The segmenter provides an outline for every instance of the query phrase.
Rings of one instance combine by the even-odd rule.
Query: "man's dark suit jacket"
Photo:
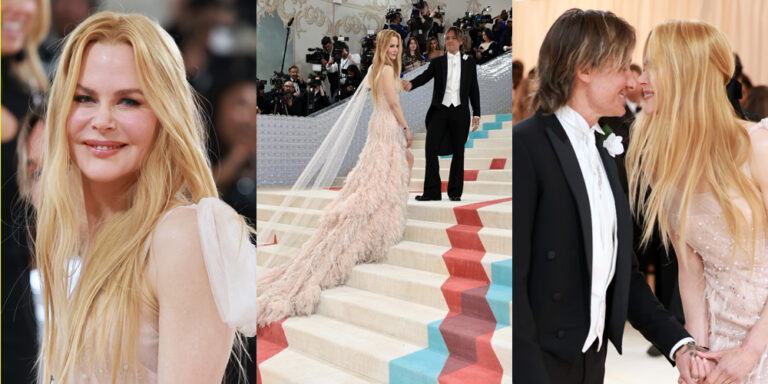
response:
[[[587,192],[575,153],[562,126],[554,114],[545,115],[539,110],[534,116],[513,127],[513,228],[515,240],[513,244],[514,295],[513,300],[513,337],[514,383],[519,384],[550,384],[543,360],[544,353],[572,362],[580,353],[587,336],[590,318],[592,259],[592,227]],[[690,335],[658,302],[638,269],[632,243],[633,231],[628,202],[620,184],[616,164],[597,139],[597,146],[613,192],[617,212],[618,240],[615,274],[608,288],[605,324],[605,335],[621,354],[624,325],[626,319],[667,356],[675,343]]]
[[[445,93],[448,73],[447,62],[447,54],[432,60],[426,70],[411,81],[413,90],[425,84],[430,80],[434,78],[433,92],[431,103],[426,115],[425,126],[429,129],[431,118],[436,110],[441,106]],[[463,53],[461,56],[461,73],[459,98],[462,106],[468,107],[468,102],[470,103],[473,116],[481,116],[476,64],[475,60],[468,55],[465,61]],[[451,154],[451,146],[447,134],[439,152],[440,155],[446,155]]]

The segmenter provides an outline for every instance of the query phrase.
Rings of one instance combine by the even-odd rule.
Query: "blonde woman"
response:
[[[255,308],[252,293],[255,289],[255,252],[248,240],[248,230],[240,216],[216,198],[216,189],[205,152],[203,126],[191,87],[186,80],[182,57],[172,38],[155,23],[142,15],[101,12],[86,19],[67,36],[50,92],[36,236],[37,263],[42,278],[45,323],[39,371],[39,382],[78,383],[220,383],[238,331],[255,332]],[[67,267],[76,257],[81,262],[77,271]]]
[[[401,240],[405,227],[408,186],[413,159],[410,149],[413,138],[400,106],[399,100],[402,45],[400,36],[396,31],[388,29],[377,33],[376,50],[369,72],[354,99],[368,86],[373,99],[373,110],[368,127],[368,138],[355,167],[348,175],[338,198],[325,209],[319,227],[292,260],[270,271],[260,278],[257,285],[258,326],[261,327],[289,316],[312,314],[319,300],[320,291],[343,283],[349,271],[356,263],[377,261],[383,258],[390,247]]]
[[[727,98],[725,87],[734,71],[733,53],[724,35],[712,26],[703,22],[671,21],[655,27],[648,37],[644,51],[644,72],[639,79],[645,101],[643,112],[636,121],[627,158],[631,199],[635,213],[646,218],[642,241],[647,243],[656,225],[659,229],[664,243],[673,245],[679,258],[679,281],[687,329],[699,345],[705,346],[714,352],[700,354],[717,364],[705,368],[707,383],[764,383],[768,381],[768,273],[768,246],[766,242],[766,207],[768,200],[768,119],[755,124],[738,119]]]

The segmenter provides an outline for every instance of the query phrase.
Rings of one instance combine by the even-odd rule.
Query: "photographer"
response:
[[[346,75],[346,80],[342,88],[341,99],[345,99],[353,94],[359,86],[362,81],[362,73],[357,65],[351,65],[347,68]]]
[[[308,87],[307,89],[306,96],[307,116],[330,105],[330,101],[324,90],[322,83],[324,78],[323,78],[322,74],[314,74],[309,77]]]
[[[336,94],[339,88],[340,74],[337,72],[339,71],[333,72],[328,68],[332,67],[335,62],[332,56],[334,49],[334,44],[331,38],[327,36],[322,38],[321,43],[324,51],[323,53],[325,58],[321,60],[322,66],[326,69],[328,73],[327,77],[330,85],[331,95]]]
[[[346,43],[340,42],[338,44],[341,49],[340,63],[332,63],[327,66],[327,69],[329,74],[338,73],[340,78],[339,83],[341,88],[344,88],[347,80],[346,75],[347,70],[351,65],[360,66],[360,56],[357,54],[350,54],[349,47]],[[332,92],[332,96],[338,100],[342,99],[334,92]]]
[[[402,20],[402,15],[400,9],[390,9],[385,17],[387,21],[385,24],[383,29],[393,29],[401,35],[401,39],[404,41],[408,35],[408,31],[406,27],[401,24]]]
[[[257,108],[259,112],[263,114],[270,113],[272,110],[269,99],[265,91],[266,81],[257,79]]]
[[[430,13],[430,9],[428,4],[425,0],[417,4],[419,12],[417,17],[412,17],[409,21],[409,27],[411,32],[410,36],[416,39],[419,45],[419,52],[426,52],[427,40],[433,28],[434,24],[433,14]]]
[[[282,89],[282,94],[273,98],[273,108],[272,110],[274,114],[297,116],[304,116],[304,107],[301,99],[294,96],[295,91],[293,83],[289,80],[284,82]]]
[[[298,67],[296,65],[292,65],[289,69],[289,73],[290,79],[294,86],[295,91],[294,96],[298,98],[306,91],[307,85],[305,81],[300,76]]]

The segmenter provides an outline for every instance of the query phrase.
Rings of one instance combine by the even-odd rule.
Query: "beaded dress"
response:
[[[754,261],[749,253],[738,247],[733,254],[734,240],[729,231],[718,202],[711,193],[697,193],[692,197],[687,214],[686,242],[703,261],[705,285],[705,299],[708,310],[709,336],[709,348],[714,351],[724,350],[739,347],[751,328],[759,319],[768,299],[768,243],[763,235],[756,240]],[[768,347],[752,371],[742,383],[746,384],[768,383]],[[733,201],[742,211],[747,219],[751,221],[752,213],[745,199],[739,196],[733,196]],[[757,129],[768,129],[768,118],[748,128],[751,136]],[[674,214],[671,222],[674,231],[678,232],[679,218]],[[744,171],[749,174],[749,166],[745,164]]]

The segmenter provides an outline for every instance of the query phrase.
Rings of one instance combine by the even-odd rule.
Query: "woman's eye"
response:
[[[80,103],[94,102],[93,98],[87,95],[75,95],[73,99],[75,102]]]
[[[134,99],[128,98],[124,98],[120,100],[120,104],[126,105],[129,106],[137,106],[141,105],[141,103]]]

